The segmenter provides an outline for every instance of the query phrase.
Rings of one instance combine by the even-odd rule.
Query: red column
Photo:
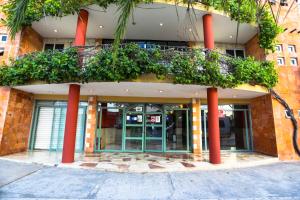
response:
[[[219,164],[221,163],[220,150],[220,131],[219,126],[218,105],[218,93],[217,88],[208,88],[207,91],[208,112],[208,127],[209,147],[209,159],[212,164]]]
[[[66,121],[64,137],[63,153],[62,158],[62,162],[65,163],[70,163],[74,162],[75,145],[76,139],[77,117],[78,119],[78,108],[80,97],[80,85],[75,84],[71,84],[69,87],[68,104],[67,108]]]
[[[209,149],[209,159],[212,164],[220,164],[221,162],[220,149],[220,131],[219,126],[218,105],[218,93],[217,88],[208,88],[207,91],[208,113],[208,127]],[[207,14],[203,16],[203,21],[204,41],[204,45],[206,49],[213,50],[214,48],[214,40],[213,23],[213,19],[211,14]]]
[[[74,158],[76,139],[76,133],[78,113],[78,109],[80,97],[80,85],[75,84],[71,84],[69,87],[68,104],[67,108],[66,121],[64,137],[63,151],[62,158],[62,163],[70,163],[74,162]],[[88,19],[88,12],[85,10],[80,10],[78,17],[77,23],[77,27],[76,32],[74,44],[76,46],[84,46],[85,44],[87,27]]]

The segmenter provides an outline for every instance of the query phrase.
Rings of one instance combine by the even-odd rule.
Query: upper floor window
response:
[[[281,66],[285,65],[285,59],[282,57],[278,57],[277,59],[277,63],[280,67]]]
[[[49,50],[63,50],[64,48],[64,44],[60,44],[46,43],[44,46],[44,51]]]
[[[280,44],[276,45],[275,49],[276,47],[276,52],[282,52],[282,46],[283,45]]]
[[[4,56],[4,50],[6,50],[2,47],[0,47],[0,56]]]
[[[0,42],[2,43],[6,43],[8,39],[8,35],[3,33],[0,33]]]
[[[291,53],[296,53],[296,46],[294,45],[288,45],[288,52]]]
[[[290,58],[290,62],[291,66],[298,66],[298,59],[296,58]]]
[[[231,56],[236,57],[245,58],[245,54],[244,50],[236,49],[227,49],[226,52],[226,54]]]

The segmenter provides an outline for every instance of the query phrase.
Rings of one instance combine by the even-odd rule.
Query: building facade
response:
[[[10,87],[0,87],[0,155],[4,155],[29,150],[63,151],[62,162],[74,162],[74,152],[94,153],[107,152],[149,152],[172,153],[195,153],[200,154],[204,151],[210,151],[210,162],[217,164],[221,162],[220,151],[252,151],[274,156],[278,156],[281,160],[294,160],[299,158],[295,152],[292,141],[293,127],[285,108],[274,99],[267,89],[259,86],[244,85],[231,89],[215,88],[211,86],[188,85],[174,84],[167,80],[159,80],[150,74],[140,77],[134,81],[48,84],[44,83],[35,83]],[[186,22],[186,7],[183,5],[176,8],[173,4],[158,2],[135,9],[135,19],[130,21],[124,42],[135,42],[142,48],[149,48],[152,44],[167,48],[185,49],[190,48],[202,48],[211,49],[236,57],[252,56],[259,60],[271,60],[277,63],[279,82],[274,89],[289,103],[299,123],[300,111],[298,80],[299,73],[300,9],[296,3],[289,15],[285,17],[286,12],[282,12],[280,22],[285,31],[279,36],[276,52],[268,54],[259,47],[256,26],[241,23],[238,38],[236,31],[237,23],[224,14],[214,10],[208,11],[200,6],[195,8],[196,27],[183,27]],[[0,24],[0,63],[9,63],[11,58],[17,58],[32,52],[51,50],[60,50],[73,46],[92,46],[103,47],[112,43],[116,21],[114,17],[115,7],[109,7],[106,12],[100,12],[98,7],[92,5],[78,14],[61,18],[47,17],[25,28],[11,41],[7,28]],[[155,9],[144,9],[150,7]]]

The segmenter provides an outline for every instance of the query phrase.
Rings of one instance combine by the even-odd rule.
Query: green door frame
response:
[[[102,109],[107,109],[107,107],[102,108],[98,105],[99,106],[97,110],[98,113],[101,112],[97,116],[96,140],[98,139],[98,149],[95,142],[94,151],[97,152],[159,152],[163,153],[164,152],[169,153],[167,152],[174,153],[191,153],[190,145],[191,137],[190,126],[191,124],[189,119],[191,119],[190,112],[190,108],[172,108],[172,106],[167,104],[162,106],[162,112],[146,112],[146,103],[133,103],[126,107],[108,107],[111,109],[120,109],[122,113],[122,148],[119,150],[112,150],[100,149],[101,133],[102,113]],[[167,150],[166,139],[166,112],[171,110],[176,110],[185,111],[186,119],[187,135],[188,133],[187,140],[187,146],[186,150]],[[138,114],[143,115],[143,124],[126,124],[126,117],[128,113],[133,114]],[[150,124],[146,124],[146,114],[161,114],[162,118],[162,124],[160,125]],[[162,138],[158,137],[146,137],[146,127],[162,127]],[[142,137],[126,137],[126,127],[142,127]],[[126,140],[142,140],[142,150],[126,150]],[[147,149],[146,145],[146,141],[150,140],[161,140],[162,144],[162,150],[151,150]],[[143,110],[142,112],[127,111],[131,107],[135,107],[137,106],[141,106]],[[98,120],[100,124],[98,126]],[[100,116],[100,120],[98,119]]]

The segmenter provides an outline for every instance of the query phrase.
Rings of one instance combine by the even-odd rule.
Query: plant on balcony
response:
[[[13,37],[23,26],[30,25],[33,21],[37,21],[46,16],[53,16],[62,17],[71,14],[77,13],[80,9],[88,6],[92,4],[96,4],[105,9],[111,4],[115,4],[118,6],[119,16],[118,23],[115,34],[115,47],[117,47],[125,34],[129,17],[131,16],[134,9],[141,3],[151,3],[156,0],[76,0],[27,0],[11,0],[2,7],[2,11],[7,14],[6,22]],[[187,11],[193,13],[192,9],[197,4],[201,4],[228,13],[232,18],[240,23],[257,23],[259,28],[259,42],[261,47],[267,50],[273,50],[276,36],[280,33],[281,29],[277,25],[274,19],[270,13],[270,6],[266,3],[269,1],[253,0],[232,0],[228,1],[220,0],[174,0],[174,4],[184,3],[188,5]]]
[[[70,48],[63,51],[48,51],[29,54],[13,62],[11,67],[0,67],[0,86],[8,86],[29,84],[33,81],[44,81],[48,83],[82,82],[105,81],[130,81],[135,79],[144,74],[155,74],[159,79],[171,78],[175,84],[193,84],[211,86],[226,88],[232,88],[245,83],[264,86],[268,88],[273,88],[276,84],[278,79],[276,71],[272,62],[262,62],[256,61],[252,58],[248,58],[244,59],[225,56],[220,53],[193,49],[187,49],[184,51],[178,51],[173,49],[163,50],[159,48],[145,49],[141,48],[136,44],[128,44],[117,50],[117,60],[113,66],[113,48],[99,50],[97,53],[84,58],[82,67],[78,61],[82,59],[78,54],[78,49],[74,48]]]
[[[32,81],[44,81],[48,83],[77,82],[81,81],[81,76],[82,71],[79,66],[77,49],[73,48],[69,48],[62,52],[57,50],[53,51],[38,52],[29,54],[12,62],[11,66],[4,66],[0,67],[0,85],[9,86],[16,85],[20,85],[27,84]]]

